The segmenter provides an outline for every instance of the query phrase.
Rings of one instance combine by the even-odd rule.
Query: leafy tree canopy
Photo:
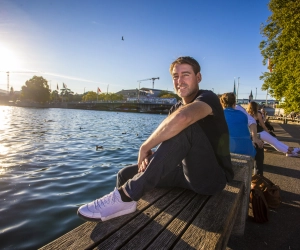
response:
[[[104,101],[114,101],[123,100],[123,96],[119,94],[111,93],[102,93],[97,96],[97,93],[93,91],[90,91],[86,93],[82,98],[83,101],[97,101],[95,100]]]
[[[97,100],[97,93],[93,91],[88,91],[90,92],[86,92],[86,93],[82,98],[83,101],[93,101]]]
[[[56,102],[60,101],[58,90],[53,90],[50,95],[50,100],[52,101],[56,101]]]
[[[165,98],[176,98],[177,100],[177,101],[181,99],[178,95],[169,91],[162,90],[158,95],[158,97]]]
[[[31,79],[26,81],[24,86],[22,86],[21,92],[21,96],[20,96],[22,100],[28,100],[37,102],[41,103],[46,102],[50,100],[50,91],[47,80],[42,77],[34,76]]]
[[[272,13],[269,17],[266,24],[261,26],[261,32],[265,39],[260,44],[261,53],[263,57],[263,64],[265,65],[269,62],[269,68],[270,72],[264,72],[260,79],[265,80],[262,86],[262,90],[269,90],[270,95],[274,97],[278,100],[284,100],[284,105],[283,106],[286,112],[295,111],[300,111],[300,30],[300,0],[270,0],[269,4],[269,8]]]

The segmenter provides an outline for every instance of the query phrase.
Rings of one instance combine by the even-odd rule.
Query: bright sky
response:
[[[116,0],[112,1],[98,0],[79,1],[75,0],[0,0],[0,89],[7,90],[7,71],[9,71],[9,84],[18,92],[23,84],[35,75],[42,76],[47,79],[53,91],[58,85],[61,89],[64,82],[75,93],[81,94],[85,91],[97,91],[97,86],[104,92],[115,92],[139,87],[138,80],[159,77],[155,82],[154,89],[174,90],[169,72],[169,64],[179,56],[191,56],[200,62],[203,81],[200,84],[200,88],[213,90],[219,94],[233,90],[234,77],[237,85],[239,79],[238,98],[248,98],[250,91],[259,99],[266,99],[266,91],[261,91],[262,81],[258,78],[268,68],[262,64],[262,58],[258,44],[264,39],[260,33],[260,24],[266,22],[271,13],[267,9],[268,0],[253,0],[249,1],[233,0],[228,1],[222,0],[171,0]],[[140,87],[152,88],[152,80],[140,82]]]

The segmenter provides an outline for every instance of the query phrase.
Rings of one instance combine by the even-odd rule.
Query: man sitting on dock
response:
[[[192,190],[197,193],[207,195],[213,195],[223,190],[227,182],[233,179],[233,173],[229,148],[229,133],[223,110],[218,97],[212,91],[199,89],[199,84],[202,78],[199,64],[193,57],[179,57],[170,65],[170,71],[176,93],[183,99],[170,109],[169,115],[140,147],[137,164],[126,167],[119,171],[117,178],[117,187],[108,195],[82,206],[78,210],[78,215],[88,220],[107,220],[136,211],[136,203],[146,192],[156,187],[180,187]],[[151,150],[158,145],[155,153]]]

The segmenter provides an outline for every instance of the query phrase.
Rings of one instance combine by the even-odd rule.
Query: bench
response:
[[[87,222],[69,232],[41,248],[42,250],[51,249],[225,249],[229,238],[231,234],[240,235],[244,234],[245,222],[248,212],[250,186],[250,182],[253,165],[253,158],[246,156],[232,154],[232,160],[234,168],[235,176],[234,180],[227,184],[223,191],[213,196],[200,195],[189,190],[178,188],[157,188],[147,193],[138,201],[137,209],[134,213],[126,215],[103,222]]]
[[[285,117],[275,116],[268,116],[267,119],[269,120],[273,120],[282,121],[282,124],[287,124],[289,122],[295,122],[299,123],[300,119],[299,121],[299,118],[295,118],[293,119],[289,117],[283,116]]]

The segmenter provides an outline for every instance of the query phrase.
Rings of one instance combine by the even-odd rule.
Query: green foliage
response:
[[[60,101],[59,94],[57,90],[53,90],[50,96],[50,100],[53,102],[59,102]]]
[[[89,91],[91,92],[87,92],[82,98],[82,101],[114,101],[123,100],[123,96],[118,94],[112,93],[102,93],[98,95],[98,100],[97,97],[97,93],[93,91]]]
[[[261,32],[265,38],[260,44],[260,48],[263,58],[263,63],[265,66],[270,57],[270,67],[273,72],[264,72],[260,79],[265,80],[262,86],[262,90],[269,90],[270,95],[279,100],[283,100],[284,102],[283,106],[286,113],[293,111],[300,111],[300,30],[300,0],[270,0],[269,4],[269,8],[272,14],[268,19],[266,24],[261,26]]]
[[[72,95],[72,101],[75,102],[80,102],[82,100],[83,94],[74,94],[76,95]]]
[[[13,87],[11,87],[10,90],[8,97],[9,100],[11,101],[15,101],[19,98],[19,94],[18,94],[15,92]]]
[[[73,100],[73,96],[74,92],[72,92],[69,88],[68,89],[64,83],[63,84],[64,88],[61,89],[61,91],[60,95],[62,99],[63,103],[65,101],[71,101]]]
[[[169,91],[162,90],[158,95],[158,97],[163,98],[176,98],[177,100],[177,101],[181,99],[178,95]]]
[[[90,92],[86,92],[86,94],[82,97],[82,101],[96,101],[97,99],[97,93],[93,91],[88,91]]]
[[[47,80],[42,77],[34,76],[29,80],[25,81],[25,86],[22,86],[20,98],[23,100],[27,100],[42,103],[46,102],[50,100],[50,91]]]

